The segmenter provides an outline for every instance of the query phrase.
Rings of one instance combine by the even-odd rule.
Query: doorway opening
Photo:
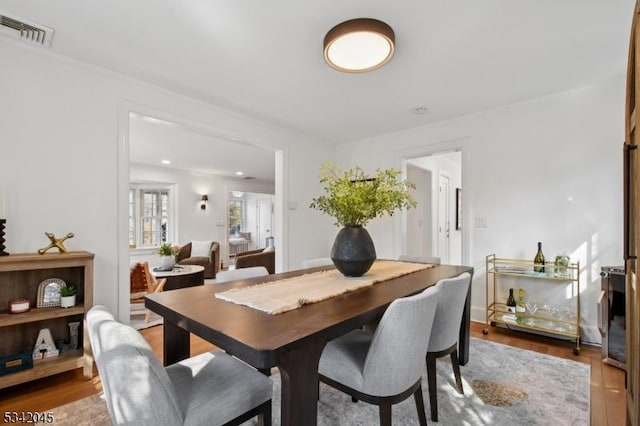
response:
[[[132,182],[141,182],[145,185],[161,182],[174,188],[173,201],[168,201],[163,209],[176,221],[172,232],[166,231],[167,242],[175,245],[190,241],[216,241],[221,243],[221,256],[227,252],[227,227],[225,223],[227,212],[228,188],[238,188],[263,193],[270,193],[275,207],[274,223],[283,224],[281,203],[283,198],[284,151],[278,148],[241,141],[238,136],[225,134],[205,123],[196,122],[171,114],[160,113],[142,106],[127,103],[120,107],[118,123],[118,218],[118,318],[123,321],[129,320],[130,306],[130,287],[129,266],[134,262],[147,262],[151,266],[158,261],[157,244],[151,244],[147,247],[131,246],[132,227],[131,212],[130,190]],[[279,226],[273,237],[280,240],[283,227]],[[143,227],[133,228],[133,232],[143,231]],[[207,203],[203,204],[205,194]]]
[[[274,236],[274,204],[275,198],[274,194],[237,191],[229,191],[227,229],[229,250],[227,263],[230,269],[234,268],[236,255],[245,252],[263,249],[273,244]]]
[[[438,153],[412,158],[406,160],[406,174],[407,180],[416,184],[416,189],[413,193],[418,204],[415,209],[409,209],[406,213],[403,254],[421,257],[438,257],[443,264],[462,264],[463,251],[462,242],[461,210],[462,178],[462,152],[458,150]]]

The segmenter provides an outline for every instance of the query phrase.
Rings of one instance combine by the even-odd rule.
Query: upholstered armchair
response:
[[[180,248],[178,255],[176,257],[176,262],[183,265],[199,265],[204,267],[204,278],[215,278],[220,266],[220,246],[218,242],[210,242],[210,248],[206,250],[202,250],[203,242],[189,242]],[[195,247],[202,251],[199,253],[193,250],[195,243],[197,247]]]
[[[235,268],[243,268],[259,266],[265,267],[270,274],[275,274],[275,251],[272,247],[267,249],[263,249],[251,250],[239,253],[236,255]]]

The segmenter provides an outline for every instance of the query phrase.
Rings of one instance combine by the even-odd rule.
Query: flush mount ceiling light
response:
[[[372,71],[386,64],[394,54],[395,36],[393,29],[385,23],[376,19],[364,18],[359,18],[343,22],[332,28],[324,38],[324,58],[328,65],[337,70],[352,73]]]

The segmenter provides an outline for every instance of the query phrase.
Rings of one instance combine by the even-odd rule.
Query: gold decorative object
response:
[[[55,237],[54,233],[44,232],[51,242],[48,246],[40,249],[38,251],[39,254],[43,254],[50,249],[54,247],[58,249],[60,253],[67,253],[68,251],[63,243],[67,239],[74,237],[74,233],[69,233],[64,237],[59,239]]]

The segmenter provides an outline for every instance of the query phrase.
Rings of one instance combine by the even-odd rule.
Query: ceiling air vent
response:
[[[54,31],[54,29],[37,24],[36,24],[12,17],[0,12],[0,34],[14,38],[19,39],[38,45],[50,47]]]

